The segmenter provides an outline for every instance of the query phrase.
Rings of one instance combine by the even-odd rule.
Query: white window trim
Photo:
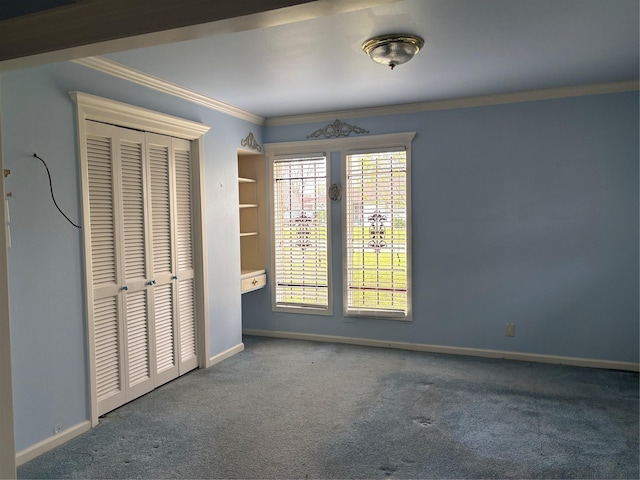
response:
[[[325,152],[327,159],[327,192],[331,178],[331,153],[340,153],[342,161],[343,180],[347,154],[365,151],[404,148],[407,156],[407,198],[411,199],[411,144],[416,132],[403,132],[401,133],[375,135],[360,137],[351,137],[275,143],[268,143],[264,145],[267,159],[269,163],[269,177],[268,182],[270,209],[270,215],[273,215],[274,204],[272,179],[273,175],[272,170],[273,160],[278,157],[295,155],[302,157],[320,152]],[[411,219],[411,202],[409,200],[407,210],[407,315],[402,317],[389,315],[378,311],[364,311],[360,314],[346,313],[346,269],[343,261],[343,316],[348,317],[359,317],[392,320],[407,321],[412,321],[412,314]],[[329,308],[325,309],[286,307],[275,306],[275,289],[271,285],[272,303],[272,311],[322,315],[333,315],[333,278],[332,273],[333,255],[331,247],[331,205],[329,202],[327,211],[328,233],[329,242],[328,246],[329,286]],[[342,213],[342,255],[344,260],[346,252],[344,202],[343,200]],[[269,219],[269,225],[271,242],[270,251],[272,272],[274,267],[274,248],[272,223]]]
[[[275,232],[273,226],[273,222],[275,206],[273,178],[275,161],[296,157],[303,158],[323,155],[326,159],[326,189],[328,193],[331,174],[331,163],[330,154],[320,149],[314,149],[307,145],[302,149],[279,148],[282,144],[268,144],[264,146],[268,162],[269,172],[267,186],[269,193],[269,211],[270,251],[270,261],[271,275],[275,280]],[[327,230],[328,300],[327,307],[295,306],[277,305],[275,281],[270,283],[272,304],[272,310],[276,312],[333,316],[333,298],[331,230],[331,202],[327,197]]]
[[[202,136],[211,128],[206,125],[108,99],[79,92],[68,92],[76,107],[77,133],[80,169],[82,200],[82,211],[83,225],[88,225],[88,188],[86,171],[87,165],[86,151],[84,144],[86,138],[85,121],[92,120],[169,136],[190,140],[193,160],[193,186],[194,250],[194,272],[196,280],[195,305],[196,313],[197,347],[198,367],[203,368],[210,366],[209,351],[208,302],[206,239],[206,231],[204,175],[204,158]],[[94,335],[92,317],[93,313],[88,309],[92,302],[88,300],[85,304],[87,323],[87,333],[89,368],[89,383],[91,424],[94,428],[98,423],[98,402],[94,386],[95,380]],[[85,261],[84,284],[86,299],[91,300],[93,295],[89,262]],[[90,241],[90,228],[83,228],[84,258],[87,258]]]
[[[360,151],[362,150],[410,146],[411,142],[415,136],[416,132],[405,132],[401,133],[373,135],[358,137],[350,137],[326,139],[273,143],[264,143],[266,155],[292,155],[323,152],[330,153],[349,151]]]

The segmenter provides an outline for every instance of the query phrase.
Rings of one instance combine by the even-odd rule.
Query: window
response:
[[[301,158],[278,158],[272,162],[272,195],[273,217],[272,222],[273,232],[274,308],[292,311],[296,309],[303,309],[308,313],[330,313],[330,293],[327,192],[327,157],[323,154],[318,155],[308,155]]]
[[[344,243],[345,250],[344,267],[344,305],[345,315],[357,315],[396,318],[407,318],[409,314],[410,298],[408,275],[409,255],[408,214],[409,210],[408,195],[408,166],[406,150],[372,152],[349,154],[345,156]]]
[[[411,320],[411,249],[410,170],[411,146],[415,132],[322,139],[265,144],[265,151],[270,166],[271,220],[271,279],[272,307],[274,311],[323,315],[333,315],[333,302],[343,315],[394,320]],[[332,282],[332,265],[342,264],[342,281]],[[333,184],[343,188],[331,203],[328,198],[329,186]],[[342,212],[342,222],[331,222],[331,210],[336,213],[340,208]],[[342,240],[342,251],[332,256],[332,243],[335,248]],[[340,231],[331,233],[332,226]]]

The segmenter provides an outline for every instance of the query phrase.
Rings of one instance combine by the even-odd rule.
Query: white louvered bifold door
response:
[[[85,215],[89,218],[90,240],[86,246],[87,256],[86,261],[91,264],[89,280],[91,284],[89,314],[90,329],[93,333],[94,392],[97,398],[98,416],[113,409],[126,402],[123,341],[124,337],[122,322],[119,275],[117,257],[118,250],[115,221],[116,211],[116,201],[114,189],[113,150],[113,138],[102,128],[95,129],[104,125],[86,122],[86,179],[88,202],[88,211]]]
[[[120,185],[122,239],[123,261],[123,292],[125,336],[125,368],[127,376],[127,401],[138,397],[154,388],[152,357],[153,334],[151,326],[150,303],[152,291],[147,250],[146,202],[144,185],[146,180],[144,156],[144,132],[114,127],[118,133],[118,156],[114,163],[120,166]]]
[[[99,416],[198,366],[195,320],[190,145],[188,141],[87,121],[86,127],[87,169],[88,218],[90,226],[90,240],[87,249],[91,288],[89,305],[94,371],[94,386]]]
[[[149,182],[151,244],[150,242],[151,259],[154,284],[153,289],[153,310],[155,341],[154,357],[155,361],[156,384],[159,385],[178,377],[177,349],[178,345],[177,324],[175,309],[176,287],[172,214],[174,209],[172,199],[172,186],[171,137],[147,133],[147,143]]]
[[[96,390],[99,416],[130,400],[154,389],[150,351],[152,343],[148,300],[144,176],[144,133],[89,121],[86,123],[90,220],[91,232],[91,264],[93,288],[93,319]]]
[[[175,236],[177,271],[177,310],[179,341],[179,361],[180,375],[198,366],[197,354],[195,312],[194,260],[193,233],[192,176],[190,142],[173,138],[172,142],[175,167]]]

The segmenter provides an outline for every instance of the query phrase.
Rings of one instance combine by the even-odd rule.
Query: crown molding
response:
[[[260,125],[264,125],[265,119],[260,116],[233,106],[186,88],[140,71],[100,56],[71,60],[75,63],[115,77],[129,81],[194,103],[234,117]]]
[[[423,112],[505,104],[527,102],[561,98],[636,91],[640,89],[640,80],[583,85],[492,95],[480,96],[446,100],[367,108],[335,111],[318,113],[267,118],[264,123],[265,126],[279,126],[320,122],[341,118],[348,119]]]
[[[582,96],[617,93],[640,90],[640,80],[571,86],[510,93],[406,104],[296,115],[265,118],[194,91],[100,56],[71,60],[83,66],[177,97],[258,125],[271,126],[280,126],[328,121],[338,118],[357,118],[416,113],[423,112],[536,101]]]

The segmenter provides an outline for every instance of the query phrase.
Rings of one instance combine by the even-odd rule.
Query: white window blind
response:
[[[345,216],[345,250],[346,254],[345,273],[345,314],[390,317],[407,317],[409,308],[408,291],[408,247],[407,224],[408,201],[407,190],[407,156],[405,150],[346,155]]]
[[[325,156],[312,156],[303,158],[290,158],[273,161],[273,243],[275,290],[274,306],[279,307],[297,307],[326,310],[329,305],[328,230],[327,215],[327,160]]]

